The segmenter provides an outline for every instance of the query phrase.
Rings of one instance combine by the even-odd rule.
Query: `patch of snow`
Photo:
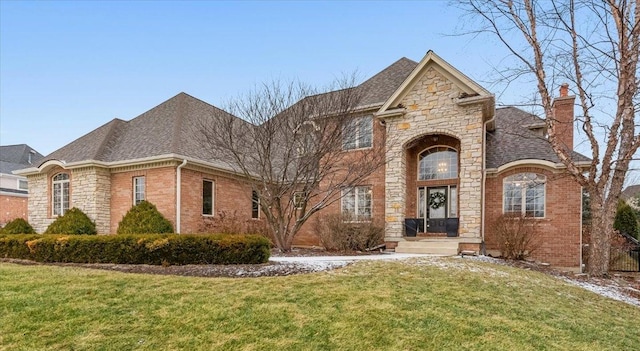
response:
[[[561,277],[559,278],[570,284],[577,286],[595,293],[612,299],[630,304],[636,306],[640,307],[640,300],[627,295],[622,292],[620,287],[615,286],[611,284],[605,285],[600,285],[578,280],[571,279],[567,277]]]

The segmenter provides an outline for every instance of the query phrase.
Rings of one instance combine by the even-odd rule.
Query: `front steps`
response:
[[[413,253],[428,254],[448,256],[454,256],[459,254],[459,241],[437,240],[430,240],[428,241],[399,241],[395,249],[395,252],[400,253]]]

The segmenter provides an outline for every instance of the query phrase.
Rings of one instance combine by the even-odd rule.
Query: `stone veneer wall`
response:
[[[38,174],[27,176],[29,187],[28,210],[28,220],[36,232],[43,233],[51,222],[55,220],[48,217],[49,202],[48,191],[48,174]]]
[[[106,234],[110,233],[109,227],[110,223],[111,178],[109,169],[94,167],[83,167],[85,168],[73,169],[71,172],[71,201],[70,206],[75,207],[81,210],[91,219],[96,222],[96,229],[99,234]]]
[[[460,237],[481,238],[482,197],[483,123],[481,105],[458,106],[455,101],[463,91],[433,68],[428,68],[413,88],[401,101],[407,110],[404,116],[387,119],[387,131],[388,141],[387,158],[389,162],[386,169],[386,211],[385,216],[387,241],[403,237],[406,200],[406,169],[405,146],[414,139],[431,134],[444,134],[457,138],[460,142],[459,158],[460,166],[459,172],[460,182],[458,193],[459,199]]]
[[[94,167],[66,170],[70,175],[70,208],[75,207],[83,211],[91,220],[95,221],[97,232],[102,234],[109,233],[110,214],[111,176],[108,169]],[[58,168],[45,174],[32,175],[27,177],[29,183],[28,218],[29,222],[39,234],[43,232],[56,219],[50,215],[50,187],[49,182],[50,176],[59,173],[62,169]]]

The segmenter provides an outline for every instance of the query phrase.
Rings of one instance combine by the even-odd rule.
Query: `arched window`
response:
[[[420,154],[419,159],[418,176],[418,180],[447,179],[458,178],[458,154],[456,150],[446,147],[435,147],[427,150]]]
[[[59,173],[52,178],[52,214],[55,216],[59,216],[64,215],[69,208],[69,175],[66,173]]]
[[[510,213],[521,214],[528,217],[537,217],[541,218],[545,216],[545,189],[546,177],[535,173],[520,173],[505,178],[503,182],[504,213]]]

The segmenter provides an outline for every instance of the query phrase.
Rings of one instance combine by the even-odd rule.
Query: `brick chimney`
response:
[[[557,139],[566,146],[568,150],[573,150],[573,134],[574,112],[574,104],[575,96],[569,96],[569,87],[568,83],[563,83],[560,87],[560,96],[554,100],[552,106],[554,115],[556,120],[555,123],[555,128]]]

